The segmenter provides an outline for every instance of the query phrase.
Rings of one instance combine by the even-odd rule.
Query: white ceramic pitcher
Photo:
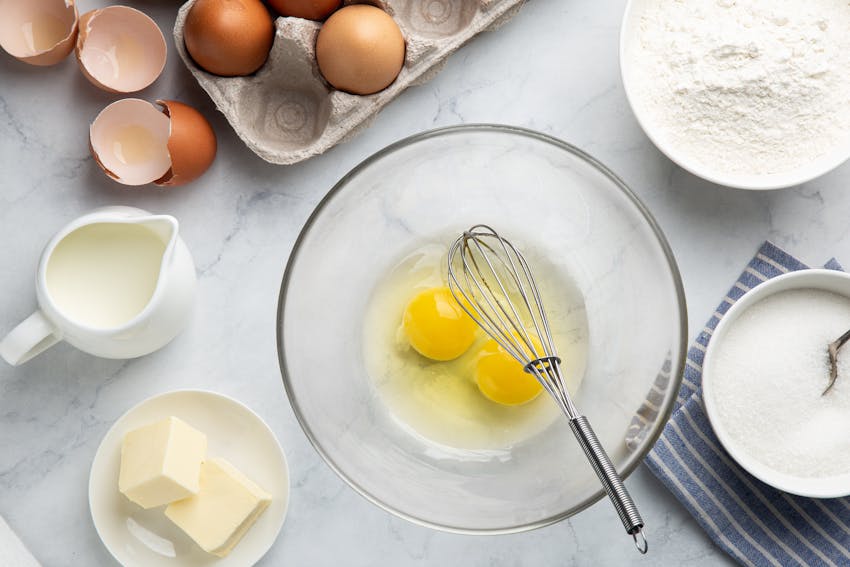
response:
[[[10,332],[0,343],[0,356],[13,365],[22,364],[63,340],[86,352],[100,357],[120,359],[138,357],[159,349],[175,337],[187,323],[192,309],[196,279],[194,264],[190,253],[178,233],[178,222],[173,216],[152,214],[137,208],[117,206],[98,209],[71,222],[54,236],[44,250],[38,269],[36,287],[39,309]],[[124,250],[121,243],[133,243]]]

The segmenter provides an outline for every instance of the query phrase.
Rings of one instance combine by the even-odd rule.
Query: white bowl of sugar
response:
[[[830,367],[827,346],[850,329],[850,274],[831,270],[811,269],[783,275],[763,283],[749,291],[730,308],[714,331],[704,359],[702,385],[706,412],[716,435],[731,457],[756,478],[783,491],[807,497],[828,498],[850,495],[850,345],[838,351],[838,376],[830,389]]]
[[[620,40],[620,64],[625,91],[636,118],[652,142],[676,164],[698,176],[718,184],[745,189],[774,189],[803,184],[841,165],[850,155],[850,33],[850,6],[845,0],[811,0],[807,2],[777,2],[770,0],[629,0],[622,22]]]

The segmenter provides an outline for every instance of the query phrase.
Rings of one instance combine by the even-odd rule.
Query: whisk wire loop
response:
[[[524,329],[520,329],[508,312],[498,294],[493,293],[489,279],[481,277],[475,278],[471,274],[475,273],[482,274],[481,268],[475,256],[468,253],[468,242],[465,238],[461,243],[461,258],[463,265],[463,272],[469,293],[463,292],[466,303],[461,305],[480,325],[479,318],[485,319],[490,330],[489,334],[518,361],[523,361],[524,352],[515,344],[511,333],[525,333]],[[476,239],[474,242],[482,259],[486,262],[493,280],[497,283],[503,296],[506,292],[505,287],[483,247],[490,247]],[[467,309],[467,305],[475,306],[474,313],[471,309]]]
[[[494,232],[494,237],[500,241],[510,265],[511,273],[515,277],[520,295],[531,317],[531,320],[546,356],[556,356],[556,351],[552,339],[539,290],[525,258],[510,242],[500,238]],[[523,278],[518,276],[520,272],[513,260],[521,267]],[[529,299],[529,294],[533,297],[534,307]],[[523,279],[528,283],[528,291],[524,284]]]
[[[525,349],[516,349],[521,356],[514,356],[523,364],[536,358],[555,354],[554,348],[533,277],[523,256],[507,241],[499,237],[493,229],[485,225],[477,225],[466,231],[456,244],[460,250],[463,270],[468,288],[473,292],[466,298],[474,305],[480,303],[475,299],[483,299],[487,307],[482,314],[489,315],[491,310],[496,316],[488,319],[497,319],[500,324],[497,334],[508,343],[520,340]],[[518,295],[525,312],[521,315],[515,302],[511,300]],[[540,346],[535,343],[530,334],[527,322],[533,327]],[[501,250],[494,249],[485,239],[495,241]],[[495,283],[498,289],[494,290],[491,282]],[[474,245],[474,250],[469,246]]]
[[[508,287],[512,283],[510,287],[518,290],[527,307],[528,302],[521,287],[521,282],[512,266],[508,267],[504,258],[496,253],[493,257],[497,258],[502,265],[500,270],[496,268],[491,260],[491,255],[485,253],[485,247],[492,252],[496,252],[493,248],[476,239],[472,241],[476,246],[481,257],[485,261],[494,280],[498,285],[498,294],[491,289],[487,298],[492,297],[502,314],[511,326],[505,338],[508,342],[519,339],[520,343],[518,351],[522,354],[517,360],[522,363],[538,356],[537,347],[530,335],[515,303],[510,300],[512,294]],[[505,282],[501,276],[499,272],[505,272],[514,282]],[[463,255],[465,259],[469,256],[475,264],[475,255]],[[486,283],[490,280],[484,275],[483,281],[486,287],[490,286]],[[502,242],[503,251],[507,254],[507,250]],[[510,255],[506,260],[511,261]]]

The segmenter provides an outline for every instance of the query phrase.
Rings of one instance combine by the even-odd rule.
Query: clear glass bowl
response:
[[[536,436],[494,456],[446,451],[412,434],[389,413],[365,368],[363,352],[363,317],[374,288],[393,265],[416,248],[479,223],[487,223],[558,270],[568,274],[583,295],[589,334],[586,372],[574,401],[590,420],[622,477],[629,475],[653,445],[667,419],[680,384],[687,338],[685,300],[676,263],[657,224],[635,195],[607,168],[575,147],[540,133],[507,126],[471,125],[434,130],[397,142],[364,161],[344,177],[319,204],[298,238],[284,274],[279,304],[278,345],[283,381],[294,412],[312,444],[334,471],[367,499],[398,516],[423,525],[461,533],[508,533],[541,527],[577,513],[604,496],[600,485],[563,418]],[[633,421],[639,410],[644,419]]]

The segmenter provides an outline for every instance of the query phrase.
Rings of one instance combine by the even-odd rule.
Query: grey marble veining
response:
[[[652,554],[643,559],[633,550],[608,502],[601,502],[568,521],[532,532],[506,536],[470,537],[435,532],[392,517],[353,493],[320,459],[299,428],[283,393],[275,353],[275,308],[282,270],[297,233],[318,200],[345,172],[368,155],[397,139],[435,126],[474,122],[502,122],[535,128],[564,139],[588,151],[618,173],[651,208],[668,237],[679,262],[689,301],[691,336],[695,335],[758,245],[768,237],[811,264],[834,255],[848,264],[850,168],[845,167],[797,189],[762,193],[724,189],[692,177],[662,156],[642,133],[627,104],[619,78],[617,38],[624,1],[531,0],[515,19],[496,32],[483,34],[451,58],[446,67],[432,82],[408,90],[381,113],[373,125],[356,138],[304,163],[287,167],[266,165],[243,146],[179,62],[172,48],[164,76],[138,97],[181,99],[200,108],[212,121],[221,145],[213,169],[195,185],[164,191],[151,188],[127,189],[108,180],[88,157],[87,125],[100,109],[117,97],[96,90],[81,76],[72,58],[48,70],[26,66],[0,53],[0,333],[4,333],[35,308],[33,281],[38,255],[51,234],[69,220],[99,205],[126,204],[176,215],[199,269],[199,307],[188,330],[161,352],[130,362],[99,360],[61,344],[21,368],[0,367],[0,512],[46,566],[111,565],[112,561],[92,528],[87,501],[88,468],[101,438],[116,418],[138,401],[159,392],[183,387],[212,388],[244,401],[267,420],[286,449],[292,473],[292,499],[287,523],[262,565],[468,565],[473,567],[528,565],[717,565],[729,561],[645,468],[640,468],[626,481],[648,525]],[[159,0],[141,0],[128,3],[151,13],[169,36],[178,4]],[[107,3],[80,0],[81,12]]]

